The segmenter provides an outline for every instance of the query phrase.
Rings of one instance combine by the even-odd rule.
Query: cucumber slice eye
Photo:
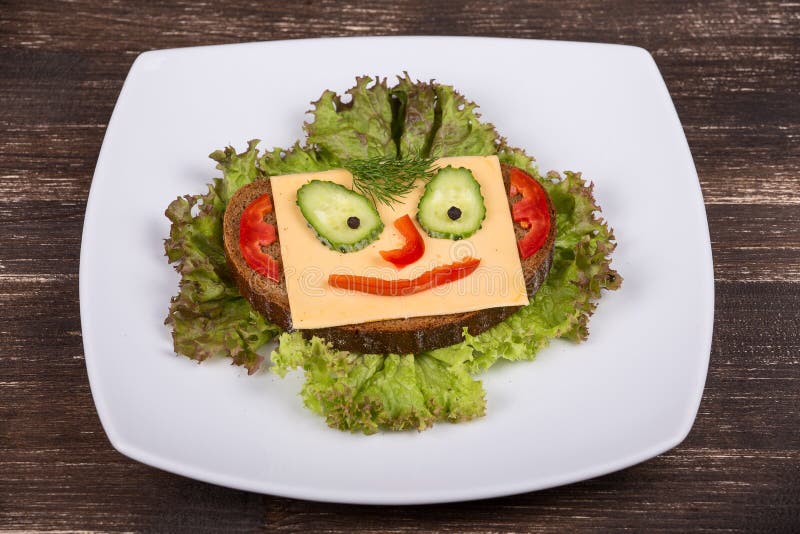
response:
[[[368,198],[341,185],[330,181],[312,180],[297,190],[297,204],[310,227],[322,243],[333,250],[345,253],[361,250],[376,239],[385,227],[374,205]]]
[[[471,236],[480,229],[486,213],[484,201],[480,189],[480,185],[468,169],[449,166],[439,170],[437,174],[427,183],[424,193],[418,204],[417,218],[421,226],[431,237],[458,240]]]

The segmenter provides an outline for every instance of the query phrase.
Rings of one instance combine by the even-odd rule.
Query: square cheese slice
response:
[[[506,193],[497,156],[442,157],[434,163],[436,167],[452,166],[469,168],[479,183],[486,208],[486,216],[481,228],[469,238],[461,240],[440,239],[429,237],[416,221],[417,205],[424,189],[422,182],[399,203],[388,206],[382,204],[376,205],[385,227],[380,237],[362,250],[346,253],[331,250],[317,239],[296,204],[298,188],[311,180],[326,180],[352,187],[352,175],[343,169],[271,177],[271,183],[283,265],[293,326],[297,329],[321,328],[389,319],[450,314],[504,306],[516,306],[529,304]],[[381,296],[334,288],[328,285],[328,275],[344,273],[388,279],[414,278],[428,270],[460,260],[468,256],[482,260],[477,270],[460,280],[408,296]],[[394,220],[406,214],[411,217],[425,242],[425,254],[416,262],[399,270],[384,260],[378,251],[401,248],[405,241],[394,225]]]

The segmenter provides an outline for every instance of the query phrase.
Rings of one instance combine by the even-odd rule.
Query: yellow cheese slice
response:
[[[433,165],[443,167],[447,165],[469,168],[479,183],[486,207],[486,216],[481,229],[469,238],[457,241],[429,237],[416,222],[417,204],[423,192],[424,183],[407,195],[400,204],[376,206],[386,227],[378,239],[360,251],[348,253],[334,252],[318,241],[296,204],[296,190],[312,179],[327,180],[352,187],[352,174],[342,169],[271,177],[271,182],[283,265],[293,325],[297,329],[321,328],[381,320],[457,313],[497,307],[527,305],[528,299],[509,207],[497,156],[443,157]],[[333,288],[328,285],[328,275],[346,273],[387,279],[414,278],[428,270],[460,260],[468,256],[481,259],[479,268],[464,279],[408,296],[380,296]],[[379,251],[400,248],[405,242],[392,223],[406,213],[411,217],[425,241],[425,254],[420,260],[399,270],[380,256]]]

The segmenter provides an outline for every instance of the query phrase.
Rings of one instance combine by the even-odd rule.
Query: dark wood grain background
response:
[[[800,107],[800,5],[796,2],[729,2],[551,0],[539,3],[487,1],[432,3],[400,0],[363,7],[361,2],[187,2],[168,5],[96,0],[61,2],[0,0],[0,530],[190,531],[221,530],[372,532],[424,530],[497,532],[582,529],[800,531]],[[478,502],[418,507],[365,507],[314,503],[235,491],[171,475],[131,461],[110,447],[95,413],[84,366],[78,299],[78,265],[83,214],[94,166],[110,114],[132,60],[142,51],[169,47],[324,36],[405,34],[478,35],[623,43],[644,47],[653,54],[674,100],[692,150],[704,193],[715,259],[716,317],[710,370],[702,403],[693,431],[682,445],[648,462],[608,476],[552,490]]]

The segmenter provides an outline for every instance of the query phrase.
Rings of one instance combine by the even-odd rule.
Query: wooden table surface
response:
[[[522,2],[430,2],[401,0],[365,8],[358,2],[229,3],[189,2],[170,5],[93,0],[72,2],[0,0],[0,531],[58,530],[135,531],[273,530],[284,531],[558,531],[583,529],[800,531],[800,107],[800,3],[547,0],[535,5]],[[94,409],[85,369],[79,316],[78,275],[81,228],[90,182],[107,123],[129,67],[139,52],[158,48],[323,36],[407,34],[478,35],[623,43],[644,47],[653,54],[674,100],[694,156],[705,199],[712,240],[716,281],[716,319],[710,367],[703,400],[692,432],[680,446],[643,464],[597,479],[545,491],[478,502],[416,507],[369,507],[314,503],[230,490],[168,474],[125,458],[109,445]]]

